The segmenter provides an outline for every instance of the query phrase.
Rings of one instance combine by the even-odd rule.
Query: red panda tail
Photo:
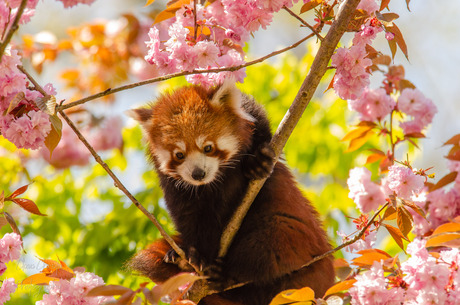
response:
[[[145,276],[146,276],[156,283],[161,283],[166,281],[166,280],[182,271],[175,263],[167,263],[163,260],[166,254],[172,248],[167,241],[163,239],[159,239],[152,243],[145,249],[137,253],[127,262],[126,266],[128,270],[136,271]],[[174,237],[175,242],[179,241],[179,237]]]

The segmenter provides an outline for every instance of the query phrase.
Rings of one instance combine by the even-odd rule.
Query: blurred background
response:
[[[113,185],[112,181],[98,164],[91,160],[84,165],[58,170],[34,154],[14,152],[14,148],[2,141],[2,145],[9,153],[2,150],[0,169],[6,173],[0,180],[2,188],[12,189],[34,180],[24,197],[33,199],[44,213],[49,214],[46,218],[26,215],[19,209],[11,211],[25,237],[24,247],[29,251],[14,268],[9,267],[7,272],[19,280],[44,268],[36,258],[62,259],[71,267],[83,266],[101,276],[110,284],[122,284],[135,288],[142,279],[132,277],[122,269],[123,262],[158,236],[155,228]],[[460,14],[460,2],[412,1],[409,12],[404,1],[394,1],[390,5],[390,10],[401,16],[395,22],[403,33],[409,51],[409,60],[398,50],[394,63],[403,65],[408,79],[438,106],[438,112],[426,134],[428,138],[418,141],[421,150],[410,151],[415,167],[427,168],[433,165],[437,177],[441,177],[448,172],[444,157],[449,148],[441,145],[460,130],[460,20],[455,17]],[[365,165],[366,159],[365,149],[379,145],[378,140],[353,153],[343,154],[347,144],[340,141],[358,119],[348,111],[346,102],[338,99],[331,90],[324,92],[333,76],[329,71],[285,149],[286,162],[293,168],[305,192],[320,211],[333,243],[340,243],[336,230],[352,233],[354,229],[344,215],[358,216],[346,188],[346,181],[350,167]],[[123,128],[123,147],[101,153],[103,157],[130,191],[155,214],[170,233],[174,229],[169,221],[155,175],[144,157],[140,129],[122,113],[152,100],[163,90],[185,84],[184,79],[175,79],[158,85],[150,85],[117,93],[112,101],[88,103],[85,107],[97,116],[120,116]],[[156,1],[152,7],[144,8],[145,1],[98,0],[90,6],[81,5],[65,10],[61,3],[53,0],[44,0],[38,4],[36,13],[31,22],[20,28],[18,43],[25,34],[45,40],[64,39],[69,35],[66,29],[111,20],[114,31],[120,26],[120,18],[128,12],[146,20],[153,8],[164,9],[166,1]],[[312,61],[316,45],[314,41],[302,45],[288,53],[247,69],[247,79],[239,87],[244,91],[255,96],[268,110],[274,130],[292,101]],[[299,28],[297,20],[282,10],[268,29],[257,31],[247,47],[249,61],[294,43],[309,33],[309,29]],[[41,73],[33,73],[40,84],[51,82],[57,89],[59,99],[73,100],[78,97],[74,89],[69,89],[69,78],[62,77],[61,71],[65,68],[88,68],[88,61],[84,67],[72,56],[63,54],[56,60],[46,65]],[[24,287],[15,294],[12,304],[31,304],[44,292],[40,289]],[[380,36],[373,45],[379,51],[390,54],[386,40]],[[388,252],[396,253],[400,250],[383,237],[378,240]],[[139,74],[131,73],[122,84],[137,81]],[[347,34],[342,41],[343,46],[349,45],[353,34]],[[379,87],[381,79],[377,74],[371,86]],[[397,152],[397,159],[405,159],[406,149]],[[302,15],[307,20],[312,20],[312,16]],[[376,166],[371,164],[371,169],[376,173]],[[300,11],[299,4],[292,10]]]

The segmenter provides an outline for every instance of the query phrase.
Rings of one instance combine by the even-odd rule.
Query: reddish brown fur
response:
[[[137,110],[136,116],[146,129],[154,162],[157,168],[166,203],[181,238],[180,246],[189,254],[197,253],[205,268],[215,265],[222,231],[241,202],[253,173],[264,168],[267,158],[261,150],[272,139],[268,120],[263,109],[250,98],[243,95],[242,109],[256,120],[251,122],[232,107],[231,94],[221,96],[220,105],[209,105],[217,89],[208,91],[199,87],[180,88],[173,93],[162,97],[151,109]],[[278,162],[270,176],[254,201],[235,238],[222,262],[219,283],[225,286],[234,283],[249,283],[241,287],[203,298],[198,305],[267,305],[276,294],[282,290],[310,286],[315,292],[317,297],[321,297],[334,280],[332,261],[330,257],[319,261],[306,268],[300,268],[313,257],[329,251],[330,247],[316,211],[300,191],[286,166]],[[158,169],[158,161],[154,151],[159,147],[168,147],[180,140],[193,146],[198,135],[217,137],[225,133],[236,135],[240,141],[237,154],[232,167],[220,168],[222,181],[218,181],[212,186],[206,184],[187,189],[182,188],[169,176]],[[170,249],[161,239],[135,256],[130,263],[133,268],[150,277],[153,281],[161,283],[169,276],[176,274],[179,268],[173,264],[164,262],[163,258]]]

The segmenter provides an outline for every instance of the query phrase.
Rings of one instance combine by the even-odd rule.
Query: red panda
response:
[[[331,248],[316,211],[300,191],[287,167],[281,162],[274,164],[274,154],[268,145],[272,136],[267,116],[263,108],[250,97],[242,93],[230,81],[209,90],[199,86],[183,87],[161,96],[156,103],[130,111],[130,115],[140,123],[146,136],[149,154],[158,174],[168,210],[179,234],[178,241],[180,246],[191,260],[212,271],[211,280],[223,288],[232,283],[248,283],[241,287],[205,297],[198,305],[267,305],[277,293],[292,288],[311,287],[319,298],[334,282],[334,272],[331,258],[327,257],[305,268],[300,267],[316,256],[324,253]],[[177,255],[164,240],[159,240],[137,254],[127,264],[156,283],[160,283],[183,270],[176,263]],[[225,257],[217,259],[221,235],[229,220],[245,195],[250,179],[255,179],[269,176],[250,208]]]

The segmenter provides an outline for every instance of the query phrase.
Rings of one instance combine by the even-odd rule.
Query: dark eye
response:
[[[204,148],[204,152],[207,153],[211,152],[212,150],[212,145],[206,145]]]
[[[184,159],[185,156],[184,155],[182,152],[177,152],[175,155],[177,159],[182,160],[180,159]]]

